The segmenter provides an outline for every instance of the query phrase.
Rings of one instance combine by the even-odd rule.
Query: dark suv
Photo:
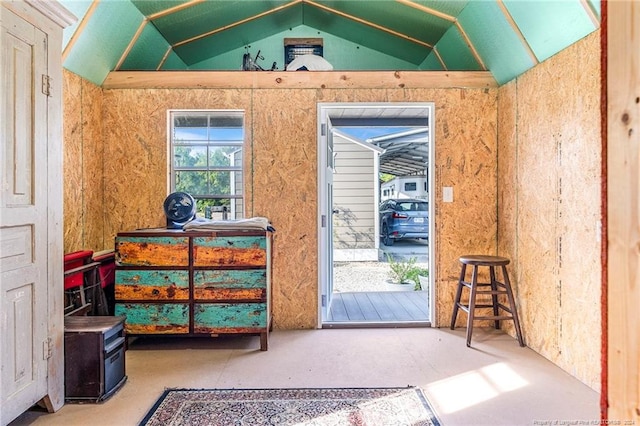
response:
[[[427,239],[429,226],[428,215],[428,203],[426,200],[414,199],[389,199],[382,202],[379,207],[380,223],[380,235],[384,245],[389,246],[393,245],[394,240],[403,239]]]

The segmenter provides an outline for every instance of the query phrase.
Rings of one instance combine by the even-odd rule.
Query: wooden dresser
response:
[[[115,285],[115,315],[126,316],[125,328],[128,336],[143,335],[164,335],[217,336],[221,334],[243,334],[260,335],[260,350],[268,350],[268,335],[271,325],[271,253],[272,237],[270,232],[258,230],[226,231],[191,231],[160,229],[149,229],[118,233],[115,243],[116,268]]]

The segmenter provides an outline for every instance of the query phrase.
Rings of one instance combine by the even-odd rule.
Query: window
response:
[[[404,185],[404,190],[407,191],[416,191],[417,189],[417,183],[415,182],[406,182]]]
[[[243,152],[244,130],[244,111],[220,110],[218,111],[169,111],[170,138],[170,184],[171,192],[178,191],[189,193],[196,199],[197,209],[197,216],[216,219],[238,219],[244,217],[243,192]]]

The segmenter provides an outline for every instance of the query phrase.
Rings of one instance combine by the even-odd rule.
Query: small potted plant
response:
[[[410,272],[410,278],[415,284],[414,290],[418,291],[423,290],[427,290],[429,283],[428,279],[429,271],[427,268],[419,266],[414,266]]]
[[[417,259],[413,257],[406,261],[396,261],[388,253],[386,254],[390,269],[390,280],[388,280],[389,285],[387,287],[388,289],[396,291],[415,289],[414,279],[415,271],[418,268],[415,264]]]

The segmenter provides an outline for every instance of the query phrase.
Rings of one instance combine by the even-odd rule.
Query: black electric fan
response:
[[[196,204],[194,199],[190,194],[183,192],[174,192],[167,196],[164,202],[164,210],[167,220],[167,229],[181,229],[183,225],[194,219],[196,216]]]

